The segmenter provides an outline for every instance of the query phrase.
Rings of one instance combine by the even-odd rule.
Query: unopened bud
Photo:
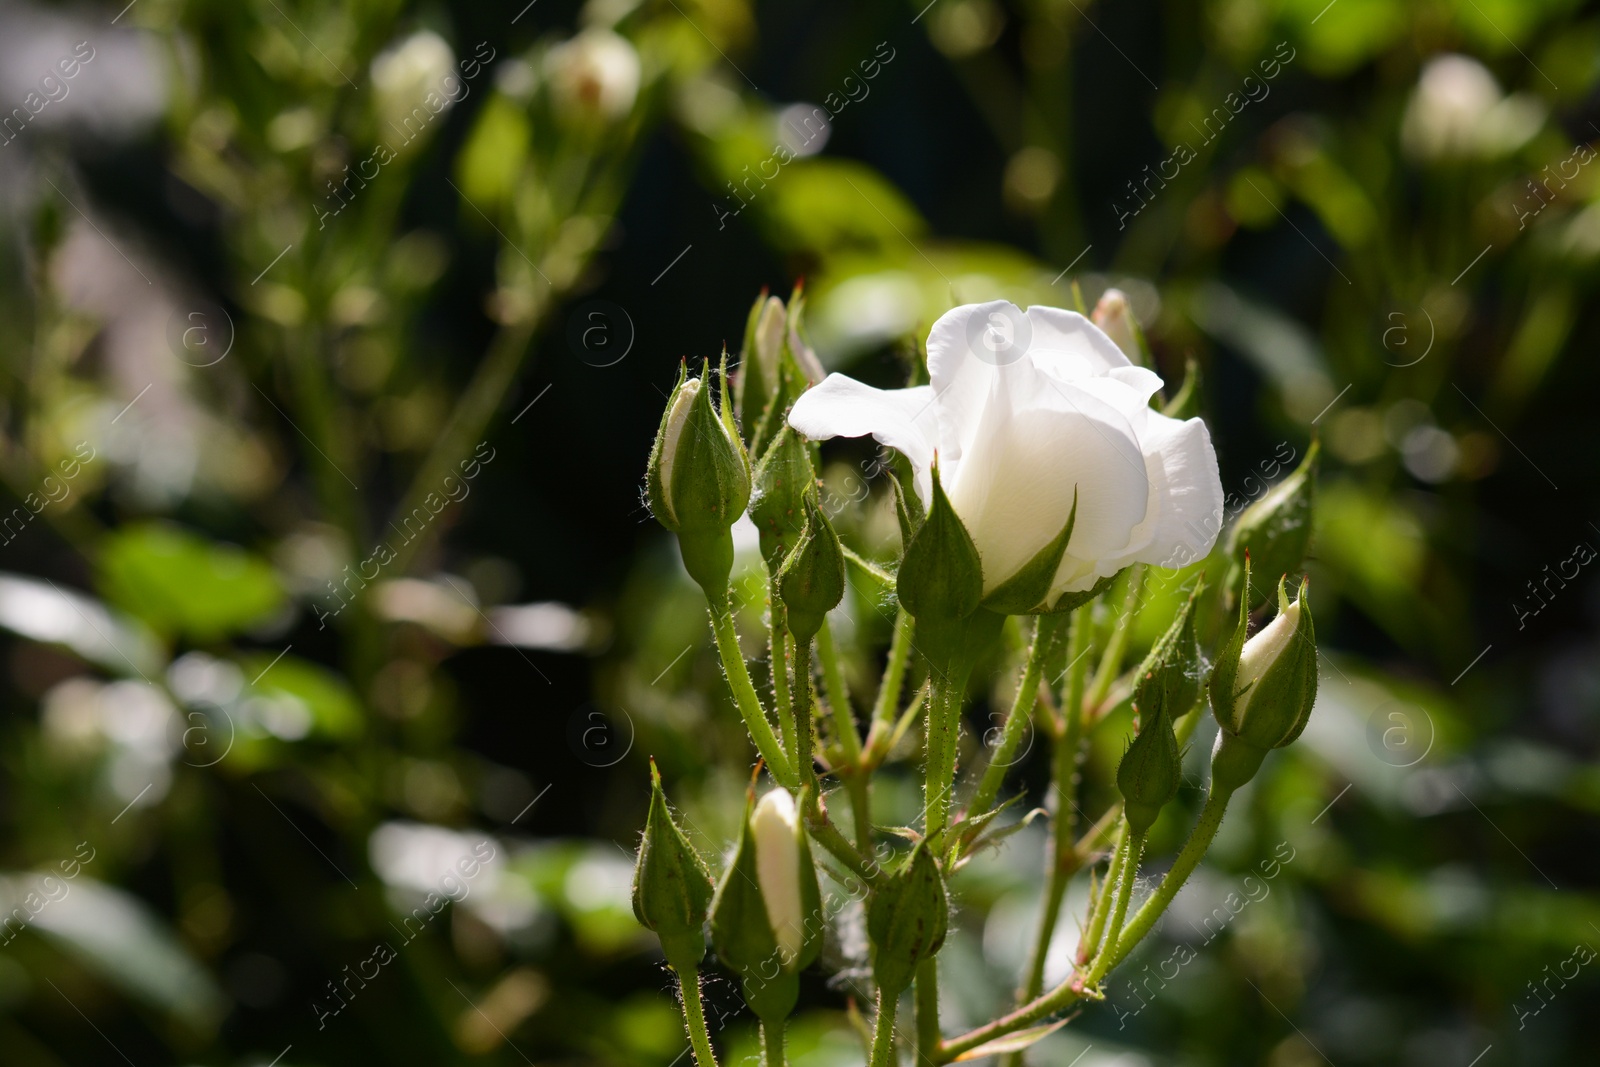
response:
[[[779,589],[787,614],[788,627],[797,640],[809,640],[820,629],[826,613],[842,601],[845,588],[845,562],[841,545],[836,533],[812,496],[805,500],[806,522],[799,540],[784,562],[779,573]]]
[[[673,820],[662,791],[660,774],[651,760],[652,793],[646,827],[637,855],[632,894],[633,910],[640,923],[658,935],[669,964],[679,971],[696,966],[705,953],[703,927],[712,895],[712,881],[705,864]]]
[[[888,995],[897,995],[910,984],[920,964],[938,952],[946,935],[948,923],[948,903],[942,875],[925,839],[917,843],[904,865],[886,877],[873,889],[866,915],[868,939],[873,948],[873,967],[878,986]]]

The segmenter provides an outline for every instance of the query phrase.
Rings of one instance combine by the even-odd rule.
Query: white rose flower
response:
[[[374,59],[371,66],[371,79],[375,90],[380,121],[390,128],[384,136],[399,135],[410,140],[429,127],[437,114],[447,109],[463,95],[455,75],[455,56],[448,42],[431,30],[422,30],[387,48]]]
[[[1478,60],[1461,54],[1443,54],[1429,59],[1406,107],[1401,126],[1401,143],[1410,156],[1430,162],[1495,157],[1512,151],[1531,139],[1544,126],[1544,106],[1530,94],[1505,95],[1490,71]]]
[[[1132,365],[1117,345],[1081,314],[1037,305],[1024,312],[1005,300],[957,307],[936,321],[926,342],[931,385],[886,392],[835,373],[801,396],[788,417],[793,428],[814,439],[868,435],[906,455],[916,473],[916,491],[926,504],[932,495],[930,469],[937,457],[942,485],[980,552],[985,594],[1000,586],[1062,532],[1078,493],[1076,524],[1047,598],[1052,606],[1062,593],[1084,591],[1135,561],[1178,568],[1207,555],[1221,527],[1223,500],[1215,453],[1202,420],[1175,421],[1149,408],[1149,398],[1164,384],[1156,373]]]
[[[581,121],[597,117],[610,121],[626,116],[634,105],[641,82],[641,66],[638,53],[629,41],[609,30],[592,27],[551,50],[545,59],[545,68],[559,112],[571,119]]]

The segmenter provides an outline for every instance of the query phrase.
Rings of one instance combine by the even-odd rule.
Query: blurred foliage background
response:
[[[749,747],[723,689],[697,594],[639,498],[644,459],[678,361],[736,347],[754,294],[805,279],[811,335],[826,364],[887,385],[903,376],[903,343],[953,304],[994,298],[1063,305],[1115,285],[1128,292],[1170,383],[1196,358],[1231,509],[1255,499],[1317,433],[1325,454],[1311,574],[1326,668],[1311,730],[1254,782],[1174,916],[1073,1025],[1029,1052],[1034,1064],[1575,1064],[1593,1044],[1600,664],[1593,353],[1599,340],[1600,174],[1600,11],[1574,0],[1212,0],[1196,3],[958,0],[867,5],[713,0],[452,3],[138,0],[132,4],[0,7],[0,625],[5,634],[0,760],[0,1044],[6,1064],[678,1063],[686,1046],[662,961],[628,908],[630,867],[653,753],[701,847],[719,853],[737,820]],[[1041,882],[1041,823],[966,873],[948,961],[947,1025],[982,1023],[1013,989]],[[860,946],[847,925],[824,971],[809,975],[790,1049],[804,1067],[863,1061],[849,1015]],[[828,448],[830,489],[863,502],[839,520],[858,546],[892,552],[896,528],[867,446]],[[862,590],[840,610],[860,712],[889,630],[883,607]],[[707,996],[730,1063],[756,1049],[731,982],[713,973]],[[1108,734],[1090,761],[1091,796],[1105,787],[1121,741]],[[1032,752],[1011,779],[1037,801],[1044,761]],[[916,783],[880,802],[911,820]],[[1171,976],[1174,945],[1195,956]]]

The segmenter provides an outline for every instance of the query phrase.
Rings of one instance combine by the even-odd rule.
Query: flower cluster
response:
[[[1303,730],[1316,696],[1317,655],[1304,578],[1292,603],[1286,588],[1309,548],[1316,473],[1314,443],[1300,467],[1240,514],[1225,540],[1220,538],[1225,503],[1195,370],[1169,400],[1127,298],[1109,290],[1092,313],[995,301],[956,308],[937,319],[906,387],[886,390],[823,369],[805,339],[803,293],[784,301],[763,293],[750,310],[737,377],[704,361],[695,377],[682,365],[649,459],[646,494],[655,518],[676,535],[686,572],[704,591],[729,690],[772,785],[756,800],[756,778],[720,877],[678,829],[653,766],[651,807],[636,867],[633,907],[682,981],[684,1016],[699,1067],[715,1067],[696,977],[709,944],[762,1024],[769,1067],[781,1064],[784,1026],[829,931],[819,880],[819,858],[865,889],[863,924],[877,1005],[871,1067],[894,1063],[900,995],[916,986],[918,1055],[936,1065],[1022,1048],[1061,1024],[1031,1025],[1101,992],[1106,976],[1152,928],[1215,836],[1230,796]],[[1050,901],[1059,910],[1065,882],[1086,856],[1109,863],[1094,888],[1072,976],[1050,991],[1042,988],[1043,956],[1057,917],[1049,909],[1017,1010],[964,1035],[943,1037],[930,1005],[937,1003],[938,955],[951,924],[949,874],[1026,823],[1005,820],[998,795],[1022,732],[1038,712],[1056,749]],[[846,505],[820,502],[817,441],[869,435],[883,447],[902,539],[898,559],[876,562],[851,549]],[[829,615],[845,598],[851,568],[898,604],[894,639],[865,734],[845,689]],[[961,706],[974,671],[991,660],[1007,616],[1020,616],[1031,639],[1015,701],[975,790],[960,771]],[[1189,840],[1147,902],[1129,914],[1147,836],[1180,792],[1183,753],[1207,693],[1218,727],[1209,794]],[[755,528],[769,584],[769,684],[758,691],[744,658],[732,613],[733,526],[747,515]],[[1120,700],[1131,706],[1135,725],[1113,781],[1120,799],[1082,839],[1073,840],[1078,750]],[[896,852],[872,817],[872,779],[920,717],[923,817]],[[1147,569],[1202,563],[1219,551],[1222,580],[1211,587],[1188,571],[1189,596],[1138,665],[1122,667]],[[1263,625],[1264,591],[1251,584],[1252,567],[1278,580],[1278,615]],[[850,811],[854,841],[833,821],[832,805]],[[901,706],[907,677],[921,680],[909,705]]]

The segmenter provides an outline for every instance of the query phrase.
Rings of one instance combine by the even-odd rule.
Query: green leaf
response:
[[[355,693],[340,675],[297,657],[285,655],[275,661],[271,654],[259,653],[240,657],[240,665],[247,677],[255,679],[254,688],[268,694],[277,693],[297,701],[310,713],[315,732],[322,736],[338,739],[352,739],[363,733],[364,717],[361,704]]]
[[[980,1059],[992,1056],[1022,1051],[1065,1026],[1071,1020],[1071,1016],[1067,1016],[1053,1022],[1016,1032],[978,1046],[956,1057],[953,1063]]]
[[[184,635],[199,641],[210,641],[248,628],[272,617],[285,603],[285,594],[273,569],[263,560],[235,546],[215,543],[173,525],[151,523],[126,527],[109,535],[98,557],[98,588],[105,598],[166,636]]]

